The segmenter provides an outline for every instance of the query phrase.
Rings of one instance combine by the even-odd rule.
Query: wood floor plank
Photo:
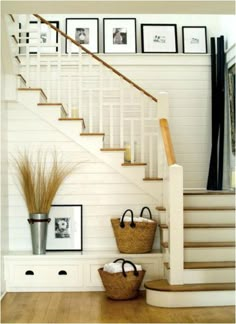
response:
[[[125,301],[116,301],[108,299],[104,292],[66,292],[42,293],[38,292],[28,293],[7,293],[2,301],[1,314],[1,322],[4,323],[221,323],[235,323],[234,306],[219,307],[179,308],[181,309],[169,308],[171,309],[155,307],[146,304],[144,291],[141,291],[137,299]]]

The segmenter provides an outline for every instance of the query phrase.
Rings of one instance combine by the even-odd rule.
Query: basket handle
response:
[[[130,261],[125,260],[124,262],[123,260],[122,267],[123,276],[126,277],[127,277],[127,275],[124,269],[124,265],[127,263],[132,265],[134,269],[134,273],[132,273],[136,276],[140,275],[139,274],[135,265],[136,264],[134,264]]]
[[[134,228],[136,225],[134,222],[133,217],[134,217],[133,215],[133,211],[131,209],[127,209],[123,214],[120,222],[120,227],[123,228],[125,227],[124,218],[124,217],[127,212],[130,212],[131,214],[131,220],[130,227]]]
[[[146,206],[142,208],[140,215],[141,218],[143,215],[144,210],[147,209],[149,213],[150,219],[152,219],[152,214],[150,209],[148,209],[150,208]]]
[[[119,261],[125,262],[124,261],[126,260],[122,258],[119,258],[114,261],[112,262],[115,263]]]

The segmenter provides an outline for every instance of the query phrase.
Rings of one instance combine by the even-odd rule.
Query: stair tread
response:
[[[82,121],[85,119],[81,118],[72,118],[68,117],[70,118],[58,118],[59,121]]]
[[[126,149],[124,148],[102,148],[99,150],[106,152],[121,151],[126,151]]]
[[[80,136],[103,136],[106,134],[104,133],[81,133]]]
[[[23,91],[40,91],[46,99],[47,101],[47,96],[46,95],[42,89],[43,88],[19,88],[16,90]]]
[[[148,164],[146,163],[122,163],[122,166],[145,166]]]
[[[212,262],[184,262],[184,269],[203,269],[220,268],[235,268],[235,262],[231,261],[219,261],[215,262],[216,261]],[[169,263],[164,263],[168,270],[170,268],[169,265]]]
[[[36,105],[43,106],[56,106],[60,105],[63,106],[63,104],[61,103],[39,103]]]
[[[235,207],[184,207],[184,211],[222,211],[235,210]],[[162,211],[166,211],[166,208],[161,206],[157,206],[156,209],[157,210]]]
[[[235,288],[235,283],[218,283],[198,284],[191,284],[175,285],[171,285],[167,282],[168,281],[163,279],[161,280],[157,280],[146,282],[145,281],[144,287],[147,289],[153,290],[178,292],[185,291],[208,291],[227,290],[234,290]]]
[[[184,195],[235,195],[235,191],[231,190],[230,191],[228,190],[211,191],[205,190],[185,190],[184,193]]]
[[[189,247],[196,248],[207,247],[205,248],[222,247],[235,247],[235,242],[229,241],[231,242],[184,242],[184,247],[189,248]],[[164,248],[168,248],[168,242],[162,242],[161,244]]]
[[[184,224],[184,228],[235,228],[235,224],[214,224],[210,223],[212,224]],[[160,224],[160,227],[163,228],[168,228],[168,225],[166,224]]]
[[[159,177],[154,178],[150,178],[146,177],[148,178],[143,178],[143,181],[163,181],[163,178],[157,178]]]

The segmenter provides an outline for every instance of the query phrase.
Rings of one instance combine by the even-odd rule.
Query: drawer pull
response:
[[[25,275],[34,275],[34,272],[31,270],[27,270],[25,273]]]
[[[58,272],[58,275],[67,275],[67,272],[64,270],[62,270]]]

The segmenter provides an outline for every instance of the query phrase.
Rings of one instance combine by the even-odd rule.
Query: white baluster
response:
[[[81,48],[79,48],[78,63],[78,67],[79,71],[78,76],[79,74],[79,80],[78,84],[79,88],[79,96],[78,101],[79,109],[81,117],[83,117],[83,91],[82,87],[83,71],[83,64],[82,58],[83,60],[82,52]]]
[[[131,152],[131,163],[134,163],[134,159],[135,153],[134,155],[135,148],[134,133],[134,120],[131,120],[130,125],[130,136]]]
[[[57,64],[57,102],[61,103],[61,77],[62,79],[61,72],[61,54],[62,50],[61,43],[61,36],[59,33],[58,37],[58,41]]]
[[[120,145],[121,149],[124,145],[124,84],[123,79],[120,78],[120,129],[119,131]]]
[[[99,67],[99,132],[103,132],[103,98],[104,78],[104,68],[102,64],[100,64]]]
[[[92,134],[93,130],[93,116],[92,103],[91,105],[92,101],[92,91],[90,90],[88,90],[89,95],[88,96],[89,104],[88,102],[89,106],[89,132],[91,132]]]
[[[109,109],[110,115],[109,121],[110,133],[110,147],[112,148],[114,144],[114,125],[113,108],[114,110],[112,103],[110,106],[110,111]]]

